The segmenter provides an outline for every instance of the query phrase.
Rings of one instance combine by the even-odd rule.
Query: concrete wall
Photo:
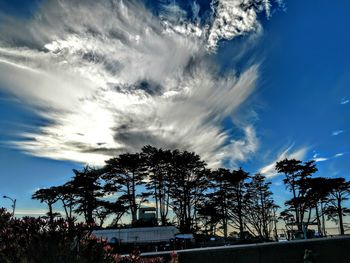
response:
[[[303,263],[305,250],[306,249],[312,250],[313,258],[312,263],[350,263],[350,237],[340,237],[338,238],[330,238],[284,242],[276,243],[270,243],[247,245],[213,248],[178,251],[179,259],[179,263],[207,263],[211,262],[230,263]]]

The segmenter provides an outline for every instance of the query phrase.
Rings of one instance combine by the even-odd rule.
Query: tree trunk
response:
[[[132,175],[132,187],[131,206],[132,222],[132,224],[136,223],[137,219],[137,210],[136,199],[136,195],[135,178],[135,174],[133,170]]]
[[[53,223],[54,219],[53,214],[52,203],[48,203],[49,209],[49,214],[50,226],[53,227]]]
[[[93,210],[90,204],[89,206],[88,204],[87,209],[87,223],[90,224],[94,224],[93,214]]]
[[[322,233],[321,224],[319,212],[318,205],[318,204],[317,202],[315,207],[316,211],[316,218],[317,222],[318,232],[320,234]]]
[[[244,235],[243,236],[244,228],[243,223],[242,212],[242,208],[240,203],[239,201],[238,211],[239,227],[240,234],[239,232],[239,234],[241,239],[243,239]]]
[[[154,187],[155,199],[156,213],[155,218],[158,226],[159,214],[162,214],[158,212],[160,211],[159,210],[161,206],[161,200],[158,200],[158,194],[159,194],[161,193],[157,193],[157,190],[156,183]]]
[[[337,209],[339,221],[340,233],[340,235],[344,235],[345,231],[344,232],[343,218],[342,207],[341,202],[341,198],[337,198],[338,205]]]
[[[223,214],[224,215],[223,219],[223,223],[224,237],[225,242],[226,242],[228,234],[227,218],[227,215],[225,211]]]
[[[321,210],[322,220],[322,224],[323,236],[326,236],[327,235],[326,231],[325,222],[325,215],[324,211],[323,202],[321,202]]]
[[[296,202],[296,198],[295,181],[293,177],[292,182],[292,190],[294,201],[293,200],[293,205],[295,210],[295,214],[296,224],[299,231],[302,231],[302,225],[300,219],[300,213],[299,206]]]

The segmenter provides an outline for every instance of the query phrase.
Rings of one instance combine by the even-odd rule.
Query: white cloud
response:
[[[314,155],[313,158],[315,162],[322,162],[330,160],[341,157],[345,154],[347,153],[344,153],[340,152],[342,153],[337,153],[330,157],[321,157],[317,154]]]
[[[236,111],[254,90],[258,74],[258,65],[254,65],[238,75],[219,76],[215,70],[216,65],[208,60],[208,45],[212,50],[220,39],[227,39],[256,30],[260,28],[256,13],[264,10],[259,1],[215,1],[215,14],[210,25],[201,26],[199,22],[188,22],[179,6],[167,7],[160,18],[153,15],[141,5],[133,1],[62,1],[46,1],[31,21],[17,21],[10,17],[2,19],[0,42],[0,85],[27,105],[48,122],[33,132],[20,133],[23,140],[12,142],[13,145],[32,155],[62,160],[71,160],[85,163],[102,164],[105,159],[125,151],[136,151],[146,144],[172,148],[176,147],[195,151],[213,166],[219,165],[222,160],[229,160],[233,164],[256,151],[258,144],[253,125],[241,125],[237,127],[245,133],[242,138],[232,139],[230,133],[221,126],[222,120]],[[269,5],[264,0],[266,12]]]
[[[329,160],[329,158],[321,157],[317,157],[319,158],[314,158],[314,161],[317,162],[323,162]]]
[[[341,134],[345,132],[342,130],[337,130],[332,132],[332,136],[336,136]]]
[[[338,157],[343,157],[345,155],[349,154],[350,152],[339,152],[341,153],[337,153],[330,159],[340,158]]]
[[[349,99],[345,98],[343,98],[340,103],[342,105],[348,104],[350,101]]]
[[[259,170],[260,173],[268,178],[274,177],[278,175],[277,171],[275,169],[276,163],[287,158],[287,159],[291,159],[302,160],[306,156],[308,149],[308,147],[304,147],[297,149],[293,150],[294,146],[295,145],[290,145],[285,149],[280,152],[275,160],[269,164],[263,167]]]
[[[228,40],[238,36],[253,32],[258,34],[262,32],[262,27],[257,18],[259,13],[265,12],[268,19],[271,15],[271,10],[272,2],[274,2],[280,7],[284,7],[283,0],[263,0],[259,1],[249,0],[213,0],[211,4],[214,11],[214,19],[208,32],[208,47],[211,49],[216,47],[219,41],[223,39]]]
[[[230,162],[230,166],[236,168],[236,162],[239,161],[245,161],[248,157],[255,153],[258,148],[259,144],[258,140],[256,136],[255,131],[252,126],[249,126],[244,129],[245,134],[245,138],[244,138],[240,140],[232,141],[228,146],[223,149],[226,150],[226,155],[231,155]]]
[[[313,160],[316,162],[322,162],[334,159],[340,157],[341,157],[346,153],[337,153],[330,157],[321,157],[317,154],[316,153],[313,157]]]
[[[314,158],[312,159],[316,162],[322,162],[327,161],[331,158],[321,157],[319,153],[316,153],[316,151],[314,151],[315,153],[312,158]]]
[[[215,47],[220,39],[231,39],[239,35],[245,34],[249,32],[258,30],[261,27],[257,20],[257,15],[256,10],[252,4],[248,7],[247,3],[248,1],[240,0],[236,1],[226,0],[219,1],[213,1],[212,4],[215,11],[215,19],[212,25],[208,38],[208,47]]]

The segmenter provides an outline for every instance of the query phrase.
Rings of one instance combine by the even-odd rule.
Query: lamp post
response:
[[[4,195],[3,198],[8,199],[12,201],[12,217],[14,217],[16,204],[16,199],[14,199],[8,196]]]

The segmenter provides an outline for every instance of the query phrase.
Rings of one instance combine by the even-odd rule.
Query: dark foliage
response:
[[[87,224],[74,224],[72,228],[68,228],[68,222],[63,219],[55,219],[53,222],[40,218],[25,217],[21,219],[13,219],[11,214],[2,208],[0,211],[0,262],[5,263],[80,263],[107,263],[118,262],[153,263],[163,262],[161,258],[142,259],[139,255],[137,251],[128,257],[122,257],[114,252],[112,248],[103,240],[95,238],[91,233]]]

